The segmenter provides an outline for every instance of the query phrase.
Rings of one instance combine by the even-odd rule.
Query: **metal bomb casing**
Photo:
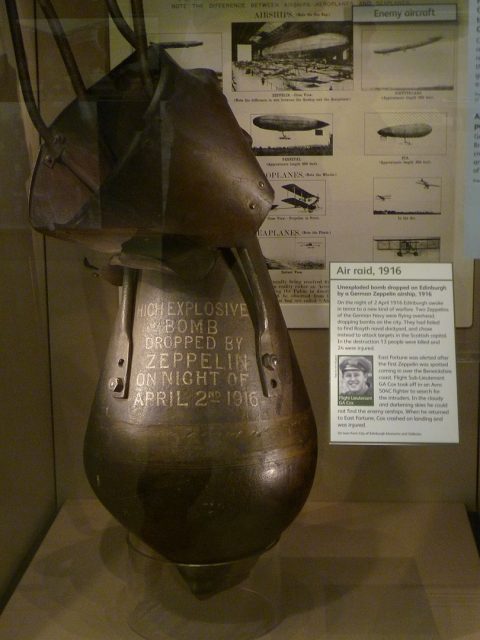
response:
[[[124,243],[133,238],[166,235],[192,237],[211,246],[234,246],[240,239],[254,235],[272,207],[273,191],[251,150],[251,140],[240,128],[230,108],[213,71],[207,69],[183,70],[160,46],[150,45],[148,52],[149,69],[154,85],[153,95],[147,91],[140,77],[137,56],[133,54],[87,90],[87,100],[75,100],[63,110],[51,126],[62,152],[55,162],[47,144],[41,147],[32,179],[30,199],[30,218],[33,227],[45,234],[82,243],[96,250],[112,254],[122,253]]]
[[[310,490],[316,463],[315,425],[303,382],[290,346],[288,335],[255,234],[272,205],[273,191],[251,151],[250,140],[239,127],[211,71],[181,69],[162,48],[152,45],[145,54],[152,90],[143,81],[135,53],[63,110],[54,122],[39,155],[32,180],[30,210],[32,226],[43,233],[79,242],[111,255],[113,264],[124,266],[123,297],[87,428],[84,452],[86,472],[93,489],[106,508],[133,533],[163,556],[178,564],[208,566],[250,558],[271,546],[300,510]],[[225,586],[232,577],[211,577],[208,569],[199,580],[189,574],[189,585],[205,594]]]
[[[86,433],[84,453],[86,473],[99,499],[121,523],[168,559],[182,566],[190,586],[208,594],[242,577],[236,567],[226,579],[213,565],[248,559],[273,545],[301,508],[312,484],[316,459],[315,427],[310,406],[256,235],[273,202],[273,191],[251,150],[251,138],[240,129],[211,70],[182,70],[159,45],[147,45],[141,3],[133,3],[135,28],[133,33],[111,2],[112,16],[136,51],[92,87],[85,88],[64,33],[50,2],[40,2],[78,97],[47,127],[34,100],[15,1],[6,1],[23,95],[33,123],[43,140],[30,187],[30,218],[33,227],[42,233],[78,242],[111,255],[113,265],[123,266],[123,296]],[[208,566],[197,581],[193,566]]]
[[[119,521],[162,555],[175,563],[208,564],[233,561],[260,553],[273,544],[301,509],[311,488],[316,462],[316,429],[303,381],[290,345],[287,331],[261,254],[252,250],[253,260],[264,289],[274,356],[268,363],[268,396],[263,388],[258,364],[254,301],[246,277],[232,250],[221,250],[209,275],[195,281],[144,269],[138,279],[132,323],[132,352],[127,395],[118,397],[119,347],[125,310],[121,309],[97,392],[85,440],[85,468],[96,495]]]

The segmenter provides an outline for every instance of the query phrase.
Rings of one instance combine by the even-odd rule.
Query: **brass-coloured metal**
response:
[[[117,369],[118,343],[123,328],[120,313],[93,406],[85,443],[85,470],[96,493],[117,519],[163,556],[176,563],[200,565],[233,561],[253,556],[273,545],[303,505],[310,489],[316,464],[316,435],[314,421],[302,379],[271,284],[264,290],[272,345],[278,361],[274,371],[268,370],[268,383],[275,386],[281,380],[282,393],[272,397],[264,394],[256,357],[255,306],[248,282],[232,250],[222,250],[211,273],[201,281],[185,281],[177,276],[146,269],[139,274],[132,331],[133,348],[128,399],[113,397],[108,384]],[[269,277],[263,260],[254,267]]]
[[[115,22],[137,51],[90,88],[84,87],[50,0],[41,0],[79,97],[64,109],[48,128],[33,101],[14,0],[7,1],[24,97],[33,120],[44,140],[32,177],[30,213],[33,226],[43,233],[79,242],[110,255],[109,280],[118,283],[118,269],[123,269],[122,297],[116,323],[94,401],[85,440],[84,458],[87,476],[97,496],[111,513],[142,541],[176,564],[194,593],[203,598],[242,579],[258,555],[273,545],[303,506],[313,481],[317,454],[315,424],[303,381],[256,235],[273,202],[273,191],[251,150],[251,138],[238,125],[212,71],[180,69],[161,45],[147,45],[141,0],[132,0],[134,30],[124,21],[115,0],[107,0]]]
[[[165,234],[191,237],[210,246],[234,246],[255,234],[271,207],[274,193],[251,151],[249,142],[239,127],[219,87],[215,74],[208,70],[187,71],[180,68],[161,47],[152,45],[148,49],[149,70],[155,85],[153,97],[148,94],[139,75],[135,53],[87,91],[88,101],[76,100],[65,109],[52,124],[52,129],[65,140],[63,156],[51,166],[49,149],[45,147],[40,154],[33,176],[31,203],[31,219],[34,227],[45,233],[82,242],[92,248],[117,253],[122,251],[122,245],[133,237]]]

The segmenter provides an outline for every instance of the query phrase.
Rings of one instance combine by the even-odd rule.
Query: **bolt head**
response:
[[[274,354],[264,354],[262,358],[262,362],[264,366],[268,369],[273,370],[278,366],[278,358],[279,357]]]
[[[123,379],[118,377],[111,377],[108,383],[108,387],[110,391],[115,392],[120,392],[123,390],[124,386]]]

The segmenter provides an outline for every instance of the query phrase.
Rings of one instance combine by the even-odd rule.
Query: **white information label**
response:
[[[357,23],[368,22],[419,22],[426,21],[430,22],[441,21],[457,21],[457,4],[424,4],[422,5],[369,5],[371,6],[360,5],[352,7],[353,22]]]
[[[458,422],[452,268],[452,264],[330,263],[330,320],[331,442],[369,444],[458,443]]]

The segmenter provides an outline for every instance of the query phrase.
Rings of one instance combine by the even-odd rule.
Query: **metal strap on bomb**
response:
[[[184,202],[189,192],[171,174],[182,174],[178,169],[190,153],[179,132],[182,128],[194,130],[199,113],[183,101],[203,93],[203,117],[221,152],[222,148],[216,121],[221,117],[226,128],[225,143],[241,145],[244,155],[249,161],[249,143],[238,126],[223,96],[211,89],[212,77],[206,72],[186,72],[180,69],[165,52],[163,46],[148,45],[142,0],[131,0],[133,31],[126,22],[115,0],[106,0],[109,13],[122,35],[135,48],[144,96],[131,79],[132,90],[142,108],[143,129],[132,134],[129,144],[119,153],[111,139],[112,131],[101,130],[96,100],[102,100],[103,87],[90,90],[86,88],[62,25],[50,0],[40,0],[41,7],[61,55],[77,99],[74,104],[68,106],[51,128],[44,122],[34,97],[15,0],[6,0],[6,4],[22,92],[30,118],[44,142],[34,174],[31,197],[34,226],[43,232],[81,241],[98,250],[95,235],[118,237],[117,263],[126,266],[121,306],[124,319],[119,337],[118,367],[109,380],[109,387],[116,397],[127,398],[132,315],[135,285],[132,267],[163,269],[162,248],[158,257],[150,254],[151,240],[163,237],[171,252],[186,250],[170,234],[188,237],[197,234],[205,246],[192,249],[209,268],[209,246],[235,247],[253,302],[251,313],[257,343],[256,358],[264,396],[276,396],[281,389],[269,318],[272,302],[265,298],[265,287],[255,270],[251,252],[258,253],[256,243],[250,242],[271,206],[273,192],[263,175],[255,180],[256,164],[242,180],[253,185],[238,206],[240,214],[231,210],[231,201],[237,197],[233,189],[240,181],[231,182],[230,189],[213,183],[196,221],[193,201]],[[135,175],[138,160],[145,157],[147,144],[161,147],[161,153],[151,153],[157,162],[155,174],[160,173],[159,192],[141,198],[136,211],[130,202],[124,203],[124,186],[130,176],[130,191],[136,191],[143,178],[142,169]],[[223,178],[228,172],[221,160],[215,170],[205,172]],[[130,79],[134,66],[128,63],[119,73]],[[162,203],[160,215],[147,210]],[[204,144],[199,133],[192,143]],[[125,207],[122,215],[118,215],[119,202]],[[211,207],[207,199],[216,196],[215,204]],[[66,202],[66,213],[61,216],[59,211]],[[113,96],[121,104],[122,94]],[[216,220],[221,207],[220,221]],[[214,210],[212,219],[206,218]],[[136,253],[130,253],[134,244]]]

